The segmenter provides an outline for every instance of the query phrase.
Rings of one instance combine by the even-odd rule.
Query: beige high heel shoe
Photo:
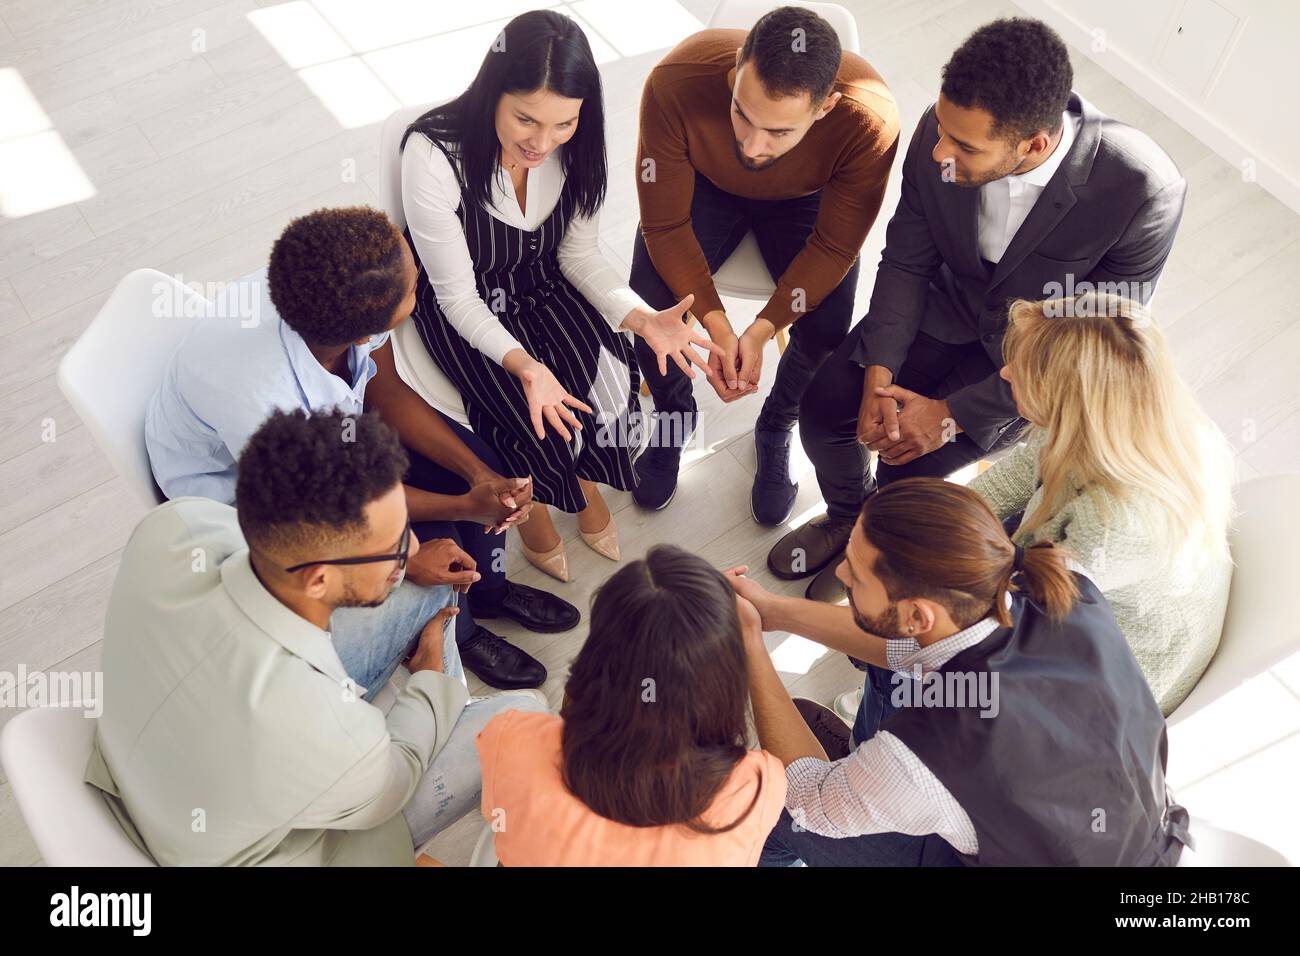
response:
[[[531,550],[520,540],[520,545],[525,558],[534,566],[546,574],[562,582],[566,582],[570,580],[564,543],[562,538],[557,546],[545,552],[536,552]]]
[[[619,561],[621,557],[618,536],[618,530],[612,514],[605,528],[597,532],[587,532],[579,529],[581,537],[588,546],[601,555],[613,561]]]

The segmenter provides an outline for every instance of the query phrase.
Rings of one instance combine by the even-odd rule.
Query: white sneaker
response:
[[[852,727],[863,695],[863,687],[858,687],[857,689],[843,693],[837,696],[834,702],[833,709],[839,717]]]

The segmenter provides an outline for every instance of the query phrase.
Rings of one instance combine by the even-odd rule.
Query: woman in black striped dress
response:
[[[597,247],[597,214],[607,187],[600,77],[587,40],[573,20],[551,11],[533,11],[514,18],[497,38],[467,92],[417,119],[402,138],[402,189],[408,232],[421,266],[414,321],[432,358],[460,390],[473,430],[501,455],[510,474],[533,479],[533,502],[576,514],[583,540],[606,557],[619,560],[617,530],[598,485],[628,490],[636,483],[631,458],[640,443],[639,374],[627,331],[642,335],[664,366],[672,359],[689,374],[692,361],[710,374],[706,360],[692,346],[713,352],[717,347],[681,321],[692,297],[661,313],[648,307],[604,261]],[[527,559],[555,578],[569,579],[563,545],[544,506],[518,528]]]

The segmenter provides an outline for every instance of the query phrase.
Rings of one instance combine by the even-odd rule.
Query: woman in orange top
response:
[[[781,761],[766,752],[746,750],[747,670],[734,593],[721,574],[697,556],[672,546],[660,546],[616,572],[598,591],[592,606],[590,636],[571,668],[562,715],[509,711],[496,716],[477,737],[483,779],[482,813],[496,828],[496,855],[506,866],[620,865],[627,866],[753,866],[783,807],[787,785]]]

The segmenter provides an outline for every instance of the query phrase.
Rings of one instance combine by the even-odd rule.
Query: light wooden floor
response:
[[[98,665],[101,618],[122,545],[140,513],[54,385],[56,363],[126,272],[146,265],[196,281],[228,280],[259,268],[287,219],[319,207],[375,204],[378,122],[392,107],[451,94],[464,85],[503,19],[541,1],[317,0],[5,0],[0,18],[0,117],[11,116],[24,87],[44,114],[21,132],[61,141],[82,179],[45,164],[35,186],[56,188],[50,209],[0,222],[0,670],[88,670]],[[1100,108],[1151,133],[1173,156],[1191,183],[1186,216],[1155,304],[1183,371],[1236,447],[1243,477],[1300,469],[1300,301],[1289,286],[1300,270],[1300,218],[1080,54],[1075,87]],[[1300,660],[1291,660],[1172,734],[1171,778],[1192,811],[1272,840],[1300,859],[1300,828],[1290,807],[1300,766]],[[764,553],[785,530],[756,526],[748,511],[757,397],[723,409],[703,385],[704,434],[670,510],[646,515],[624,494],[612,495],[626,557],[635,558],[659,541],[688,546],[721,565],[749,562],[765,582]],[[637,100],[644,75],[666,48],[707,21],[713,0],[582,0],[558,5],[590,26],[606,83],[611,186],[601,234],[611,260],[626,269],[636,221],[632,174]],[[867,56],[889,81],[901,104],[905,137],[937,91],[940,66],[971,28],[1016,8],[996,0],[851,0]],[[824,701],[855,685],[857,676],[844,659],[793,635],[772,634],[768,642],[791,690]],[[554,703],[586,630],[545,637],[505,625],[499,629],[541,659],[552,673],[545,689]],[[561,518],[576,581],[556,589],[582,608],[613,566],[580,543],[572,519]],[[39,856],[0,777],[0,864],[27,865]],[[478,825],[469,817],[438,838],[436,853],[447,863],[466,863]],[[866,247],[858,313],[865,307],[897,181]],[[794,522],[818,513],[818,493],[805,463]],[[512,554],[511,576],[536,586],[548,582]],[[28,184],[0,181],[0,197],[28,196]],[[754,304],[735,303],[738,323],[753,314]],[[0,142],[15,132],[0,118]],[[52,420],[57,440],[42,440]]]

